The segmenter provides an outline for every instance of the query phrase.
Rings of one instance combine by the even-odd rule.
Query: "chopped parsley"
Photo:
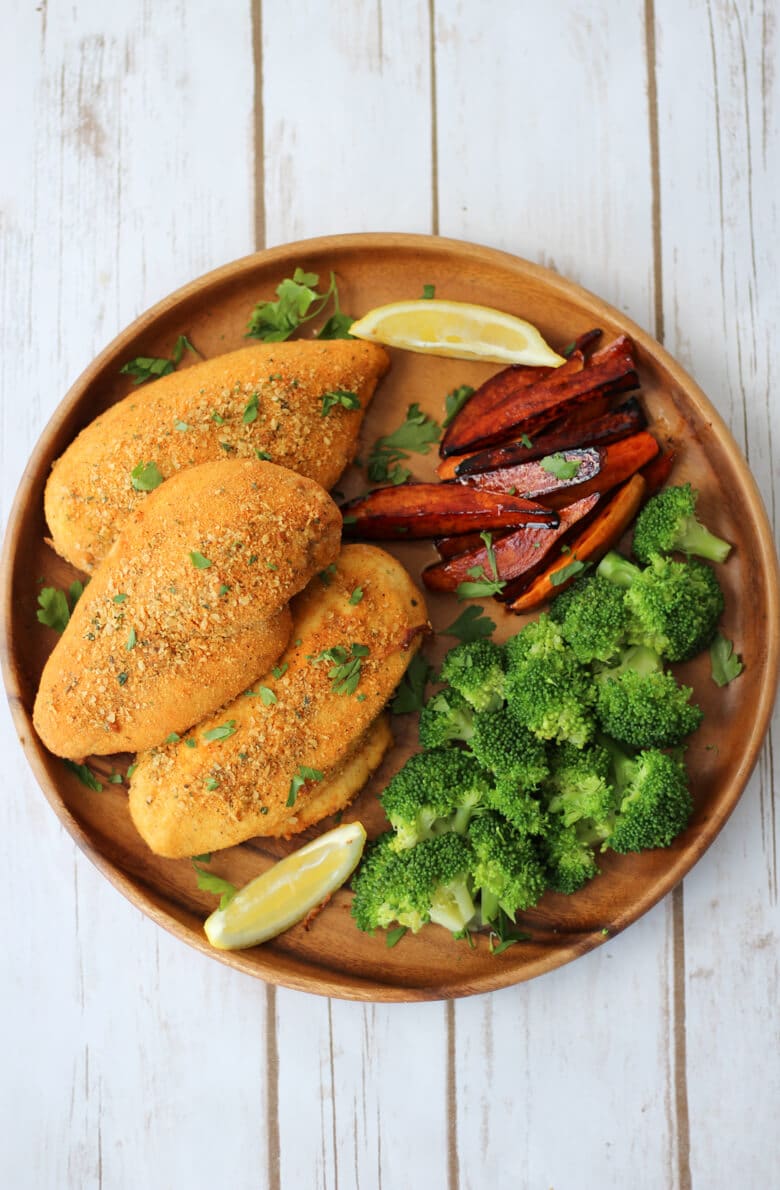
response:
[[[108,781],[113,784],[122,784],[124,779],[121,773],[113,772],[108,776]]]
[[[243,424],[251,424],[258,418],[258,400],[259,394],[255,391],[250,397],[243,412],[242,419]]]
[[[228,738],[234,734],[236,730],[236,720],[228,720],[227,722],[202,733],[202,739],[210,742],[223,740]]]
[[[220,597],[228,594],[231,589],[231,587],[227,584],[222,583],[219,588],[218,594]]]
[[[37,600],[38,604],[37,618],[40,623],[62,633],[70,620],[70,610],[67,597],[63,591],[53,587],[45,587],[39,592]]]
[[[457,618],[448,628],[443,630],[444,635],[456,637],[464,643],[472,642],[492,635],[496,626],[495,622],[479,608],[471,606],[464,609]]]
[[[174,731],[169,734],[166,738],[164,742],[168,744],[178,743],[181,738],[179,734]]]
[[[325,392],[322,397],[321,416],[326,417],[334,407],[340,406],[348,410],[360,409],[361,405],[358,396],[353,392],[339,389]]]
[[[492,533],[484,532],[479,534],[486,546],[491,574],[486,573],[484,568],[477,566],[466,571],[472,581],[466,581],[459,583],[456,592],[459,600],[488,597],[500,593],[506,585],[506,581],[499,580],[495,553],[492,543]]]
[[[197,885],[200,890],[220,895],[219,909],[223,911],[233,898],[238,890],[231,882],[199,867],[195,860],[202,859],[206,862],[210,862],[210,855],[207,860],[205,857],[194,857],[192,863],[197,875]]]
[[[291,780],[286,806],[291,807],[295,805],[298,793],[303,786],[308,781],[321,781],[324,775],[322,771],[302,765],[298,769]]]
[[[86,765],[77,763],[66,758],[63,762],[66,767],[77,776],[82,783],[93,791],[100,792],[103,790],[103,785]]]
[[[154,461],[146,463],[140,462],[131,472],[131,485],[137,491],[148,492],[153,490],[163,483],[163,477]]]
[[[125,593],[119,593],[113,597],[113,602],[117,604],[123,603],[129,596]]]
[[[562,480],[567,480],[575,477],[578,473],[582,464],[582,460],[566,458],[562,453],[557,452],[542,459],[540,465],[543,470]]]
[[[709,649],[712,679],[719,687],[723,687],[733,680],[742,672],[744,667],[740,657],[733,650],[733,643],[724,637],[721,633],[717,633]]]
[[[123,365],[120,369],[120,374],[127,374],[133,376],[135,386],[173,372],[180,362],[186,349],[202,359],[199,353],[190,342],[186,335],[179,335],[174,345],[171,358],[160,358],[139,356]]]
[[[257,458],[262,461],[272,461],[271,455],[265,450],[256,448],[255,453]]]
[[[580,560],[574,554],[571,561],[566,566],[551,572],[549,577],[552,585],[556,587],[585,570],[589,564]]]
[[[224,417],[215,410],[211,414],[211,419],[219,426],[224,425],[225,421]]]
[[[525,433],[520,436],[520,441],[525,448],[530,449],[534,446],[531,438]]]
[[[124,672],[119,673],[117,680],[120,686],[124,686],[128,679],[129,675],[127,671],[122,671]]]
[[[423,284],[422,299],[425,300],[432,300],[435,296],[435,285],[431,284]]]
[[[135,646],[137,642],[137,637],[135,629],[131,627],[125,646],[126,651],[131,651]]]
[[[189,431],[192,427],[187,423],[178,419],[174,424],[174,429],[179,432],[183,433]]]
[[[332,684],[333,693],[340,695],[349,695],[354,694],[360,681],[362,660],[369,654],[370,650],[368,646],[354,643],[348,649],[343,646],[337,646],[324,650],[319,654],[309,659],[315,664],[325,661],[331,662],[332,666],[328,674]]]
[[[364,593],[362,588],[358,585],[352,592],[349,598],[349,604],[354,606],[360,603],[364,597]]]
[[[274,667],[272,670],[273,677],[277,680],[282,677],[289,667],[289,662],[285,662],[280,666]]]
[[[255,695],[260,698],[263,705],[268,706],[275,704],[278,700],[277,696],[273,690],[266,686],[260,685]]]
[[[450,392],[445,399],[445,417],[443,423],[443,427],[447,427],[454,419],[461,409],[471,397],[474,393],[474,388],[468,385],[462,385]]]
[[[408,459],[410,453],[429,454],[431,445],[439,441],[442,426],[422,412],[417,402],[408,406],[404,422],[391,434],[380,437],[371,449],[367,466],[369,479],[374,482],[387,482],[397,485],[409,479],[411,472],[401,464]]]
[[[196,550],[195,551],[191,551],[189,555],[192,563],[197,569],[205,569],[211,567],[212,562],[201,553]]]
[[[210,791],[216,790],[219,786],[219,781],[216,777],[211,777],[206,779],[205,784],[206,789]]]
[[[410,713],[421,710],[424,703],[426,685],[432,678],[434,672],[433,668],[421,652],[417,652],[412,658],[402,679],[398,686],[391,704],[391,709],[394,714]]]
[[[318,576],[325,587],[329,587],[331,583],[332,578],[336,571],[336,563],[333,562],[320,572]]]
[[[385,939],[387,948],[393,948],[403,937],[407,931],[407,927],[403,926],[400,926],[386,931]]]
[[[291,278],[285,278],[276,288],[277,301],[258,302],[252,310],[247,330],[247,336],[267,342],[279,342],[288,339],[298,327],[318,317],[333,298],[334,310],[317,337],[328,339],[347,337],[353,320],[340,311],[335,275],[331,273],[328,289],[322,294],[315,288],[319,283],[319,274],[307,272],[298,266]]]

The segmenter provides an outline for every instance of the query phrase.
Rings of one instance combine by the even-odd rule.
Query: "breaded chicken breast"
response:
[[[95,571],[44,669],[34,709],[34,724],[45,745],[55,754],[71,758],[148,748],[187,728],[249,686],[283,652],[290,635],[289,599],[339,555],[341,516],[335,504],[318,483],[259,459],[207,463],[181,472],[156,489],[124,526],[110,555]]]
[[[126,518],[147,500],[147,492],[134,487],[133,470],[153,463],[164,480],[186,467],[225,458],[265,458],[317,481],[326,489],[331,488],[353,457],[364,412],[380,379],[390,365],[384,348],[355,340],[303,340],[250,346],[174,372],[139,388],[90,423],[54,464],[45,491],[45,513],[54,549],[75,566],[89,573],[107,553]]]
[[[276,667],[246,693],[192,730],[184,740],[140,755],[130,783],[130,811],[135,825],[152,850],[167,857],[181,857],[224,848],[254,836],[291,836],[346,805],[359,788],[353,779],[336,786],[336,777],[358,758],[371,737],[367,736],[405,671],[428,624],[424,600],[401,565],[383,550],[365,544],[344,547],[332,572],[316,578],[292,604],[293,640]]]

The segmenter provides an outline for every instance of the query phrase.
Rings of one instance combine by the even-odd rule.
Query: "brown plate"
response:
[[[480,993],[534,977],[585,953],[641,916],[683,877],[714,839],[736,804],[755,762],[770,716],[777,683],[780,622],[776,560],[769,526],[754,480],[726,427],[703,393],[666,352],[620,312],[554,273],[497,251],[445,239],[407,235],[369,234],[320,238],[266,251],[218,269],[175,293],[133,323],[92,363],[63,400],[46,428],[24,474],[9,521],[2,568],[2,667],[17,730],[34,772],[49,802],[74,839],[118,889],[155,921],[200,950],[264,980],[312,992],[360,1000],[411,1001]],[[635,341],[644,398],[655,427],[680,444],[673,481],[691,480],[700,490],[701,519],[737,546],[719,573],[728,601],[722,628],[746,663],[743,675],[724,690],[714,687],[706,655],[679,669],[706,713],[704,723],[686,753],[696,807],[690,824],[670,849],[631,856],[604,855],[601,875],[572,898],[549,894],[522,920],[530,938],[493,957],[483,936],[473,950],[434,925],[388,950],[383,934],[361,935],[349,915],[350,893],[340,891],[307,930],[299,925],[271,943],[244,952],[222,953],[208,947],[201,924],[216,902],[198,889],[190,862],[160,859],[149,852],[130,824],[125,785],[105,783],[101,793],[91,791],[43,748],[32,729],[31,710],[39,675],[56,636],[35,620],[39,578],[62,588],[78,576],[46,546],[41,494],[51,464],[84,425],[132,388],[118,368],[135,355],[167,356],[178,334],[186,333],[206,356],[240,347],[249,311],[299,265],[325,276],[336,270],[344,310],[357,314],[386,302],[421,295],[423,284],[434,284],[438,296],[500,307],[533,322],[557,349],[590,327],[601,326],[607,337],[625,330]],[[498,367],[394,352],[392,368],[370,410],[363,433],[364,444],[397,426],[413,400],[440,420],[446,392],[463,383],[477,385]],[[413,716],[396,717],[397,746],[345,818],[359,818],[376,834],[384,820],[375,796],[415,743]],[[301,842],[259,840],[216,855],[210,869],[240,884]],[[414,576],[434,557],[428,542],[392,547]],[[460,609],[452,595],[430,598],[431,620],[439,630],[454,621]],[[523,624],[488,600],[501,639]],[[353,467],[338,486],[348,496],[365,489],[365,475]],[[422,480],[433,476],[434,454],[413,457],[413,473]],[[130,757],[94,761],[98,773],[125,772]],[[428,649],[434,657],[455,641],[441,637]]]

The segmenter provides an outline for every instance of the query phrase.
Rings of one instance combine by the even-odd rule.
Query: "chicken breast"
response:
[[[339,555],[341,519],[337,506],[317,483],[265,461],[236,460],[205,464],[181,472],[158,488],[124,526],[109,557],[95,571],[44,669],[34,709],[34,724],[45,745],[55,754],[71,758],[149,748],[192,725],[248,687],[284,650],[290,635],[289,599]]]
[[[169,858],[222,849],[254,836],[291,836],[346,805],[359,788],[353,778],[337,786],[334,780],[362,753],[368,734],[404,673],[428,625],[424,600],[399,562],[379,548],[365,545],[346,546],[331,572],[314,579],[292,605],[293,640],[275,669],[245,694],[193,729],[185,740],[140,755],[130,783],[130,812],[137,828],[152,850]]]
[[[174,372],[136,390],[88,424],[54,465],[45,490],[45,513],[54,549],[75,566],[89,573],[108,552],[125,520],[148,499],[148,493],[135,487],[149,482],[133,470],[152,464],[164,479],[187,467],[224,458],[266,458],[331,488],[353,457],[363,415],[378,382],[390,365],[384,348],[355,340],[303,340],[250,346]],[[347,403],[322,401],[326,393],[341,395]]]

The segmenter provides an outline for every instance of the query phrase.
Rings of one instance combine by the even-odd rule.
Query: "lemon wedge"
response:
[[[214,947],[225,950],[251,947],[278,935],[300,920],[346,882],[358,864],[366,841],[366,831],[359,821],[334,828],[278,862],[240,890],[223,909],[216,910],[206,921],[204,927],[207,938]]]
[[[415,352],[461,359],[469,359],[499,363],[558,367],[566,360],[552,350],[535,327],[526,321],[495,309],[463,302],[434,299],[417,299],[386,304],[370,311],[350,326],[350,334],[355,337]]]

